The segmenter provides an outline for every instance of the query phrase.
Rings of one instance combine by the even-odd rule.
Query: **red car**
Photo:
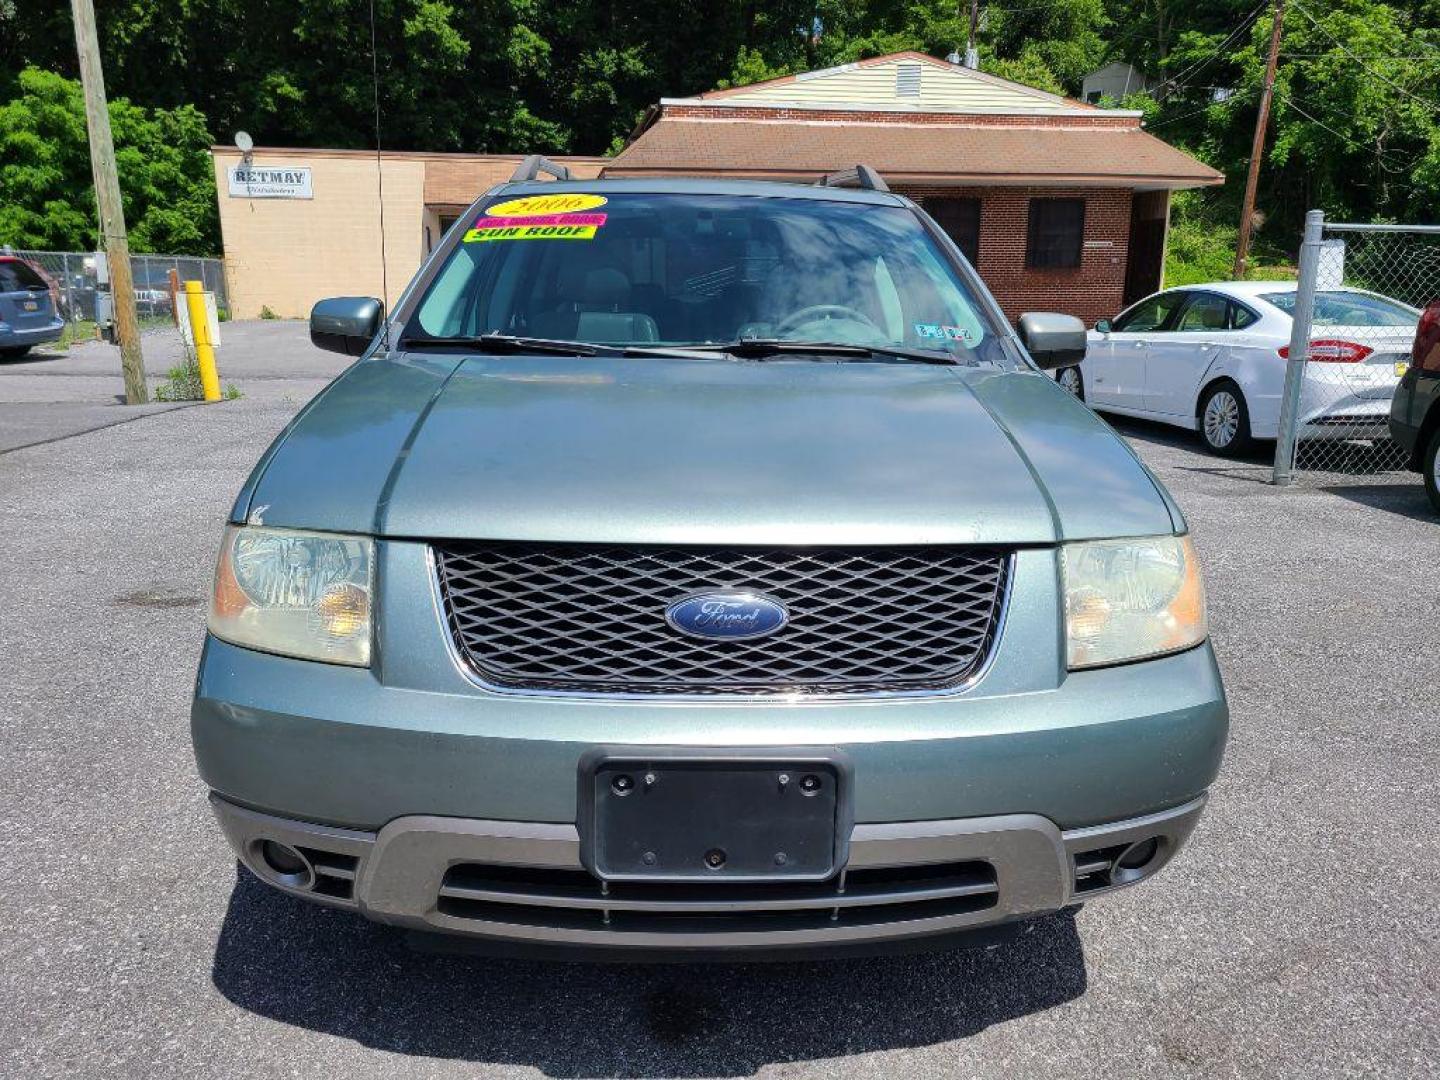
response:
[[[1436,510],[1440,513],[1440,298],[1435,298],[1425,309],[1418,323],[1409,368],[1396,390],[1389,421],[1390,431],[1396,442],[1410,451],[1410,467],[1423,474],[1429,499]]]

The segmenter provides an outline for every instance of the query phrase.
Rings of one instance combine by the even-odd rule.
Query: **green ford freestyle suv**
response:
[[[952,242],[916,207],[862,168],[837,185],[632,180],[513,182],[486,193],[447,235],[386,320],[374,299],[323,300],[311,316],[315,344],[362,356],[297,416],[263,456],[235,503],[223,541],[191,717],[195,752],[221,826],[245,866],[277,889],[403,927],[628,957],[871,949],[1017,921],[1146,879],[1173,858],[1196,824],[1222,757],[1228,718],[1194,552],[1181,511],[1124,442],[1042,370],[1080,360],[1084,328],[1065,315],[1022,315],[1018,336]]]

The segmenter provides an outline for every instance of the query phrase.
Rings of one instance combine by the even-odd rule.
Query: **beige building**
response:
[[[266,307],[279,317],[305,317],[316,300],[335,295],[385,296],[393,303],[444,232],[477,195],[508,178],[523,158],[519,155],[494,155],[384,152],[378,165],[374,152],[258,147],[245,156],[235,147],[212,147],[231,317],[256,319]],[[558,158],[580,179],[598,175],[603,158]],[[385,286],[381,271],[381,187],[383,183]]]

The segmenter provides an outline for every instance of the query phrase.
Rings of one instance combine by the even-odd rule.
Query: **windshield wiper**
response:
[[[866,345],[850,343],[803,341],[771,338],[745,338],[722,344],[693,346],[689,348],[712,349],[740,358],[764,360],[778,356],[797,355],[828,357],[871,359],[877,357],[895,357],[934,365],[949,366],[962,365],[966,362],[953,355],[890,345]]]
[[[643,346],[612,344],[530,337],[496,333],[488,333],[480,335],[439,337],[421,336],[407,336],[401,343],[402,349],[417,346],[441,346],[458,347],[489,354],[512,354],[537,353],[574,356],[642,357],[697,359],[713,359],[713,353],[685,347]]]
[[[422,346],[460,347],[483,353],[497,354],[536,353],[576,356],[596,356],[603,351],[608,355],[619,355],[619,349],[607,349],[585,342],[527,337],[494,333],[488,333],[483,335],[434,337],[430,336],[407,336],[401,343],[402,348]]]

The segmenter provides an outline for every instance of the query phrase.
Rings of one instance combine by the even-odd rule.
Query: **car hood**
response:
[[[324,391],[276,441],[236,504],[235,520],[397,537],[602,542],[820,544],[1028,543],[1169,532],[1182,526],[1172,505],[1130,450],[1103,422],[1044,375],[920,365],[786,361],[752,362],[515,356],[454,358],[432,355],[363,360]]]

